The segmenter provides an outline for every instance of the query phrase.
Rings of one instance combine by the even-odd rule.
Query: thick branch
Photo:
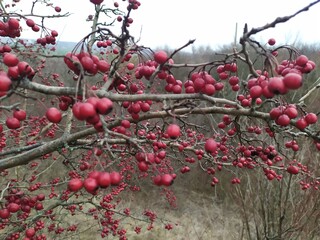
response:
[[[71,134],[67,136],[63,136],[50,142],[44,144],[38,147],[20,154],[0,160],[0,170],[2,170],[26,164],[35,159],[44,155],[55,151],[67,144],[71,143],[77,140],[88,136],[96,133],[96,129],[92,127],[85,130]],[[220,107],[209,107],[207,108],[197,108],[190,110],[190,108],[186,108],[176,109],[174,111],[175,114],[204,114],[215,113],[235,115],[250,116],[255,117],[266,120],[269,119],[269,114],[261,112],[253,112],[249,109],[236,109]],[[157,112],[153,112],[143,115],[139,119],[139,121],[156,118],[164,118],[170,116],[170,113],[167,111],[161,111]],[[106,126],[110,129],[114,127],[119,124],[119,120],[109,124]],[[135,122],[131,117],[128,121]]]
[[[44,144],[38,147],[20,154],[0,160],[0,170],[6,169],[14,167],[21,165],[24,165],[37,158],[41,156],[55,151],[62,147],[67,143],[69,143],[92,134],[96,132],[95,128],[90,128],[70,135],[66,137],[61,137],[50,142]]]
[[[184,100],[188,99],[192,100],[197,99],[202,100],[206,100],[215,104],[217,103],[222,104],[226,104],[230,105],[237,106],[237,103],[233,101],[225,99],[217,98],[212,97],[198,93],[192,94],[138,94],[134,95],[113,93],[102,90],[98,90],[96,91],[92,91],[93,96],[103,97],[107,97],[113,101],[120,101],[118,102],[127,101],[137,101],[141,100],[142,101],[147,100],[158,101],[158,102],[166,100]],[[76,88],[70,87],[64,87],[48,86],[26,80],[23,80],[19,86],[23,88],[42,93],[48,95],[55,95],[59,96],[66,95],[75,95],[76,91]]]
[[[52,86],[48,86],[30,81],[26,79],[24,79],[19,83],[19,87],[30,90],[38,92],[45,94],[61,96],[64,95],[75,95],[76,91],[76,88],[74,87],[62,87]]]

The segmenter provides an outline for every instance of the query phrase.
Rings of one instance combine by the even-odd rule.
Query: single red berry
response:
[[[180,127],[178,125],[174,124],[170,124],[167,129],[167,131],[166,131],[168,135],[171,139],[175,139],[179,137],[181,135],[180,131]]]
[[[212,138],[210,138],[206,140],[205,145],[205,151],[210,152],[208,153],[212,153],[216,151],[217,149],[217,142]]]
[[[277,41],[273,38],[271,38],[268,40],[268,44],[271,46],[273,46],[276,42]]]
[[[158,51],[154,53],[154,59],[157,63],[161,64],[165,63],[168,57],[166,52],[164,51]]]
[[[294,174],[295,175],[299,173],[299,168],[296,166],[290,165],[292,166],[287,167],[287,172],[291,174]]]
[[[60,110],[54,107],[49,108],[46,112],[46,116],[49,121],[53,123],[58,123],[60,122],[62,118],[62,114],[61,114]]]
[[[73,192],[75,192],[79,190],[83,187],[83,182],[82,180],[78,178],[73,178],[75,179],[71,179],[68,183],[68,189]]]

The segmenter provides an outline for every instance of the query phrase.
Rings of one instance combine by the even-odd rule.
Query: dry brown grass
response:
[[[121,208],[130,207],[132,210],[132,215],[143,212],[147,208],[154,210],[157,214],[159,218],[154,225],[154,229],[147,231],[147,224],[131,219],[126,219],[126,224],[124,226],[127,230],[127,236],[129,240],[150,239],[166,239],[189,240],[215,239],[220,240],[239,239],[242,231],[242,224],[237,212],[232,206],[227,203],[218,202],[214,196],[214,192],[203,194],[190,190],[180,188],[175,190],[179,191],[179,197],[177,200],[178,208],[171,208],[163,197],[159,198],[157,191],[151,191],[139,193],[127,194],[126,199],[119,207]],[[71,239],[92,239],[93,235],[97,239],[104,239],[97,235],[98,228],[92,228]],[[166,230],[161,220],[165,221],[168,220],[175,226],[172,230]],[[134,226],[142,226],[141,234],[134,233]]]

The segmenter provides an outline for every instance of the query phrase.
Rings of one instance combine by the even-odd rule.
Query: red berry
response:
[[[78,57],[73,54],[69,52],[65,55],[64,60],[65,64],[69,67],[68,68],[72,70],[73,72],[78,73],[80,72],[78,66],[77,66],[73,63],[76,62],[80,63],[80,61]]]
[[[121,126],[123,126],[125,128],[130,128],[131,124],[130,121],[126,120],[122,120],[121,122]]]
[[[193,82],[193,86],[195,91],[198,92],[202,91],[202,90],[206,84],[206,82],[203,78],[200,77],[196,78]]]
[[[128,63],[127,66],[128,71],[129,70],[133,70],[135,66],[134,63]]]
[[[97,171],[91,171],[90,173],[89,171],[88,178],[91,178],[98,179],[98,177],[99,177],[101,172]]]
[[[153,180],[154,184],[158,186],[161,186],[162,184],[162,180],[161,182],[162,178],[161,175],[158,175],[154,177]]]
[[[299,118],[301,119],[298,119],[296,123],[296,127],[301,130],[305,129],[308,125],[307,121],[303,118]]]
[[[116,172],[112,172],[110,173],[111,183],[112,185],[116,185],[120,184],[122,178],[120,174],[121,173]]]
[[[300,88],[302,85],[302,76],[300,74],[296,73],[289,73],[285,75],[283,79],[283,82],[286,88],[291,89],[295,89],[293,90]]]
[[[274,120],[278,118],[282,113],[281,109],[277,107],[278,108],[274,108],[270,110],[269,114],[270,118]]]
[[[302,67],[306,65],[308,62],[309,61],[307,56],[303,55],[301,55],[297,57],[296,62],[297,65]]]
[[[56,12],[61,12],[61,8],[58,6],[57,6],[54,8]]]
[[[165,63],[168,57],[166,52],[164,51],[158,51],[154,53],[154,59],[157,63],[161,64]]]
[[[229,79],[229,84],[232,86],[239,84],[239,78],[236,76],[231,76]]]
[[[91,57],[87,56],[85,56],[81,58],[80,61],[85,71],[91,72],[92,71],[94,67],[94,63]]]
[[[62,118],[62,114],[61,114],[60,110],[54,107],[49,108],[46,112],[46,116],[49,121],[53,123],[58,123],[60,122]]]
[[[31,19],[27,19],[26,22],[27,26],[31,27],[35,26],[35,22]]]
[[[18,30],[20,26],[19,21],[17,19],[13,18],[9,18],[8,23],[9,29],[12,30]]]
[[[52,30],[51,33],[52,38],[53,37],[57,37],[58,36],[58,32],[56,30]]]
[[[88,191],[86,192],[93,193],[99,188],[99,186],[97,180],[94,178],[89,178],[91,177],[87,178],[86,178],[83,183],[84,188]]]
[[[26,112],[23,110],[15,110],[13,114],[13,116],[19,120],[20,121],[22,121],[26,119]]]
[[[110,69],[110,65],[107,61],[103,60],[100,60],[96,63],[97,65],[98,70],[104,73],[108,71]]]
[[[304,117],[307,123],[309,124],[313,124],[317,122],[317,118],[318,119],[316,114],[312,113],[309,113]]]
[[[35,24],[32,28],[33,31],[36,32],[40,31],[40,27],[36,25]]]
[[[214,95],[214,94],[216,90],[214,86],[215,85],[209,84],[207,84],[204,86],[203,93],[208,95],[210,96]]]
[[[205,151],[210,152],[208,153],[212,153],[216,151],[217,149],[217,145],[216,141],[212,138],[210,138],[206,140],[205,145]]]
[[[18,66],[19,75],[24,76],[25,76],[31,73],[32,71],[32,69],[27,62],[22,61],[20,62],[19,62],[17,66]]]
[[[273,46],[276,42],[277,41],[273,38],[271,38],[268,40],[268,44],[271,46]]]
[[[7,207],[7,209],[10,211],[8,212],[14,213],[20,210],[20,205],[16,203],[12,203],[14,202],[10,203],[9,203]]]
[[[289,119],[288,115],[284,114],[282,114],[276,119],[276,123],[281,126],[288,126],[290,123],[290,117]]]
[[[111,177],[109,173],[107,172],[101,172],[97,178],[98,183],[101,188],[105,188],[111,185]]]
[[[3,62],[6,66],[11,67],[18,65],[19,61],[19,60],[15,54],[10,53],[6,53],[5,55],[4,53]]]
[[[292,166],[292,165],[288,167],[287,168],[287,172],[291,174],[294,174],[295,175],[299,173],[299,168],[296,166]]]
[[[180,131],[180,127],[178,125],[174,124],[170,124],[167,129],[167,131],[166,131],[168,135],[171,139],[175,139],[179,137],[181,135]]]
[[[16,129],[20,128],[20,122],[17,118],[13,117],[9,117],[8,119],[7,117],[6,124],[9,129]]]
[[[283,82],[282,78],[278,77],[273,77],[269,79],[268,86],[269,91],[274,94],[283,94],[287,93],[288,90],[287,89]]]
[[[80,119],[78,120],[85,119],[85,120],[96,115],[97,113],[94,106],[91,103],[87,102],[85,103],[81,103],[80,107],[79,108]]]
[[[2,209],[0,209],[0,218],[2,219],[6,219],[10,217],[10,213],[8,209],[6,208]]]
[[[149,169],[149,165],[144,161],[140,161],[139,163],[138,161],[138,167],[140,171],[145,172]]]
[[[169,186],[173,184],[173,180],[174,180],[171,174],[165,174],[161,176],[161,184],[165,186]]]
[[[83,187],[83,182],[82,180],[78,178],[73,178],[75,179],[71,179],[68,184],[68,189],[73,192],[75,192],[79,190]]]
[[[226,72],[223,72],[219,74],[219,78],[222,80],[226,80],[229,76],[230,75]]]
[[[38,211],[43,209],[43,204],[41,202],[37,202],[35,206],[35,209],[38,210]]]
[[[99,114],[103,114],[103,115],[107,114],[111,112],[113,108],[113,103],[110,99],[106,98],[102,98],[97,102],[96,109]]]
[[[39,201],[43,201],[45,199],[45,195],[42,193],[41,193],[37,195],[37,200]]]
[[[255,99],[255,98],[259,98],[262,94],[262,88],[258,85],[251,87],[249,91],[251,97]]]
[[[35,235],[36,232],[34,228],[29,228],[25,230],[27,231],[25,233],[26,237],[31,238]]]
[[[86,101],[86,102],[92,104],[95,108],[96,106],[96,105],[99,100],[99,98],[95,97],[89,97]]]
[[[6,73],[2,72],[0,72],[0,90],[1,92],[5,92],[9,90],[11,86],[12,82],[10,78],[8,77]]]
[[[7,73],[10,78],[14,80],[17,80],[20,76],[20,75],[19,71],[18,66],[14,66],[12,67],[8,67],[8,69]]]
[[[288,107],[284,110],[284,114],[288,115],[290,119],[293,119],[297,117],[298,116],[298,112],[296,108],[297,107],[290,106]]]

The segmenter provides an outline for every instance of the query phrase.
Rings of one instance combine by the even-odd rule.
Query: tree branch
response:
[[[63,136],[50,142],[45,143],[42,145],[20,154],[0,160],[0,170],[2,170],[18,166],[27,164],[31,161],[41,156],[55,151],[62,147],[66,144],[72,143],[78,139],[83,138],[96,133],[96,129],[92,127],[82,131],[71,134],[67,136]],[[261,119],[268,120],[270,114],[261,112],[253,112],[249,109],[238,109],[219,107],[208,107],[206,108],[197,108],[190,110],[190,108],[185,108],[175,109],[175,113],[176,115],[189,113],[194,114],[206,114],[215,113],[235,115],[250,116],[256,117]],[[138,121],[157,118],[164,118],[170,116],[170,111],[159,111],[157,112],[152,112],[141,116]],[[117,121],[107,124],[108,130],[120,124],[120,121],[116,120]],[[136,122],[137,121],[129,117],[128,120],[132,122]]]
[[[188,99],[192,100],[197,99],[202,100],[206,100],[214,104],[226,104],[235,106],[239,106],[236,102],[229,100],[220,98],[216,98],[205,95],[199,93],[191,94],[139,94],[133,95],[121,94],[109,92],[102,90],[98,90],[94,91],[91,91],[91,95],[101,97],[106,97],[113,101],[120,101],[118,102],[127,101],[139,101],[149,100],[156,101],[160,102],[166,100],[183,100]],[[64,87],[48,86],[41,84],[29,81],[30,80],[23,80],[19,86],[23,88],[42,93],[48,95],[54,95],[58,96],[67,95],[71,95],[71,96],[76,94],[76,88],[70,87]]]
[[[250,36],[265,30],[271,28],[275,27],[278,23],[282,23],[287,22],[287,21],[301,13],[309,10],[309,8],[316,4],[320,2],[320,0],[318,0],[311,3],[307,6],[305,7],[293,14],[288,16],[280,17],[276,18],[273,22],[267,24],[261,27],[253,28],[249,31],[244,33],[243,37],[241,38],[248,39]]]

